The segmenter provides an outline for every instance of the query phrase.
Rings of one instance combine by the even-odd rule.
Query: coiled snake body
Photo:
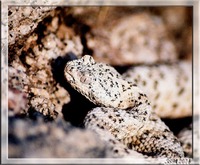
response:
[[[152,110],[152,108],[149,100],[145,93],[136,85],[123,79],[121,75],[112,67],[103,63],[97,63],[90,55],[85,55],[80,59],[71,61],[67,63],[64,71],[66,79],[71,85],[75,89],[95,104],[101,106],[91,110],[87,115],[84,121],[86,127],[95,131],[102,137],[106,136],[110,136],[127,147],[127,149],[136,151],[145,156],[156,158],[181,158],[185,156],[178,140],[169,129]]]

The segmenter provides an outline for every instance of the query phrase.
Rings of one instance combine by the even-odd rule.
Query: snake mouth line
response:
[[[71,73],[65,72],[65,75],[68,82],[71,83],[75,82],[75,81],[74,77],[70,74]]]

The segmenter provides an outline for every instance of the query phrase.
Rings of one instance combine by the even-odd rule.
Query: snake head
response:
[[[95,80],[94,71],[94,69],[93,64],[95,66],[96,63],[93,58],[89,55],[85,55],[80,59],[78,59],[71,61],[68,62],[65,67],[64,72],[66,80],[70,83],[71,86],[82,94],[86,97],[91,96],[92,94],[91,86]]]
[[[121,75],[112,67],[106,64],[102,63],[96,63],[92,57],[88,55],[84,55],[81,59],[74,60],[67,63],[64,71],[66,79],[71,85],[71,86],[91,101],[95,104],[100,105],[112,107],[117,107],[119,103],[120,93],[121,87],[120,83],[121,79]]]

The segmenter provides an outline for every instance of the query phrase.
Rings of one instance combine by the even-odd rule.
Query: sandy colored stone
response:
[[[155,14],[161,17],[163,20],[165,24],[168,31],[169,31],[170,35],[173,39],[180,59],[192,59],[192,32],[193,20],[192,16],[193,10],[191,6],[171,6],[169,7],[163,7],[155,8],[151,11]]]
[[[10,6],[8,9],[8,19],[9,35],[8,37],[9,45],[15,44],[16,42],[21,43],[23,43],[28,36],[27,35],[31,33],[37,27],[38,23],[48,16],[55,7],[35,7],[27,6],[23,7],[15,6]]]
[[[167,31],[161,18],[145,13],[138,13],[120,19],[116,21],[112,21],[108,26],[98,26],[92,29],[92,33],[87,35],[87,46],[93,50],[93,55],[96,60],[100,62],[100,60],[113,65],[128,65],[140,63],[155,63],[161,61],[173,61],[177,59],[177,55],[175,47],[167,32]]]
[[[82,46],[80,38],[74,31],[71,27],[66,26],[61,17],[58,12],[56,16],[55,15],[48,18],[39,23],[35,31],[26,39],[24,38],[23,48],[18,49],[18,54],[13,55],[14,51],[13,49],[9,49],[9,86],[19,89],[27,93],[29,98],[28,103],[28,108],[33,108],[41,112],[46,116],[49,116],[55,119],[59,113],[61,115],[62,105],[68,103],[70,98],[68,92],[59,84],[55,78],[56,74],[60,74],[60,78],[63,75],[59,72],[55,73],[55,67],[60,68],[59,63],[54,67],[53,65],[58,57],[65,58],[67,53],[72,52],[78,56],[82,53],[83,46]],[[21,74],[15,74],[19,72]],[[9,31],[10,33],[13,31]]]

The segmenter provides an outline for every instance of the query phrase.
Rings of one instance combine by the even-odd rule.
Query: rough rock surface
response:
[[[37,27],[38,23],[44,19],[46,17],[51,14],[51,13],[55,7],[22,7],[10,6],[8,9],[8,19],[9,35],[8,37],[9,45],[12,45],[16,43],[16,41],[19,45],[24,43],[25,40],[32,31]]]
[[[80,55],[82,51],[82,45],[80,42],[80,37],[75,35],[73,29],[69,28],[62,22],[58,11],[58,15],[53,17],[49,17],[45,19],[40,23],[32,34],[28,38],[25,45],[17,51],[22,52],[18,55],[13,55],[12,49],[10,49],[9,60],[10,58],[9,69],[9,81],[10,87],[19,89],[24,92],[28,94],[29,100],[28,102],[29,108],[33,108],[47,116],[47,115],[55,119],[59,112],[61,114],[62,105],[69,102],[69,95],[67,92],[55,79],[58,75],[62,76],[61,73],[56,73],[54,70],[59,67],[60,63],[57,59],[60,57],[61,59],[68,55],[65,54],[71,52]]]

